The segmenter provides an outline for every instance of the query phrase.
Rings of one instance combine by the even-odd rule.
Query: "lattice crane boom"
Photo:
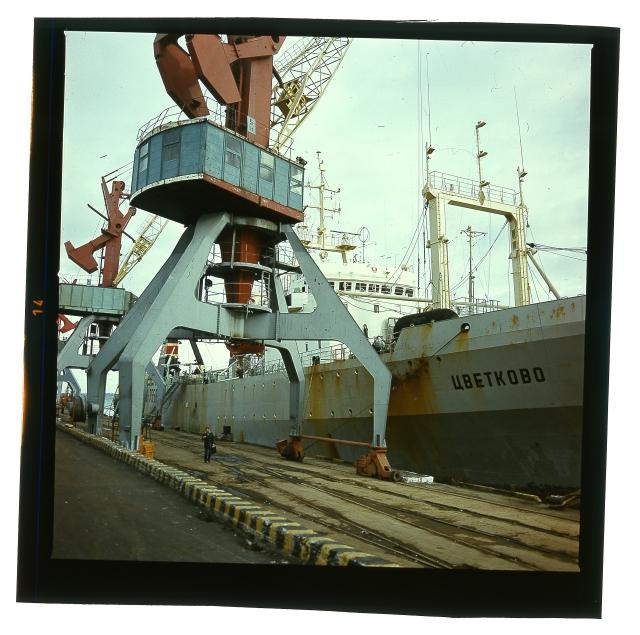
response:
[[[138,237],[134,242],[124,259],[114,279],[114,286],[118,285],[124,278],[141,260],[144,256],[151,248],[167,224],[169,220],[156,215],[151,215],[147,220],[141,230]]]
[[[353,38],[339,37],[311,37],[304,39],[290,48],[279,57],[275,65],[276,76],[279,80],[272,90],[272,105],[271,128],[277,132],[277,137],[272,147],[277,151],[284,146],[303,121],[310,114],[324,92],[343,59]]]

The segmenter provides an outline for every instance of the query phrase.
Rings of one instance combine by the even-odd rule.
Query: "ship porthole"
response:
[[[371,414],[373,414],[373,409],[369,408],[369,414],[373,415]]]
[[[330,414],[331,414],[331,417],[335,417],[335,412],[332,410]]]
[[[352,409],[349,409],[348,412],[349,415],[351,416],[353,413]]]

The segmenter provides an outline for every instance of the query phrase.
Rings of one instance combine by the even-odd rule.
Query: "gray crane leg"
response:
[[[282,333],[304,332],[304,339],[334,339],[346,344],[371,375],[374,383],[373,434],[372,445],[386,447],[386,426],[391,385],[391,374],[359,327],[335,293],[328,285],[324,276],[311,256],[304,247],[290,225],[284,225],[283,230],[295,254],[304,276],[316,300],[317,308],[312,314],[289,314],[282,317]],[[296,336],[291,339],[303,339]]]
[[[144,387],[144,368],[172,330],[177,327],[188,327],[207,332],[216,331],[216,325],[225,314],[221,316],[219,307],[207,305],[196,298],[196,288],[203,271],[213,244],[228,222],[228,215],[201,215],[194,229],[185,231],[190,234],[190,239],[177,260],[171,263],[171,270],[164,280],[162,286],[154,296],[143,316],[131,333],[119,359],[120,385],[120,442],[133,449],[137,448],[141,427]],[[225,327],[229,321],[225,319]]]
[[[172,253],[110,337],[104,344],[89,366],[87,373],[87,397],[88,407],[87,419],[90,431],[100,434],[98,414],[103,411],[104,405],[107,374],[115,365],[131,336],[142,320],[165,283],[190,242],[195,228],[191,227],[184,231]]]
[[[92,360],[92,356],[79,354],[78,350],[89,326],[98,319],[93,315],[88,315],[81,318],[74,330],[64,344],[63,348],[59,352],[57,358],[57,367],[58,371],[63,371],[67,368],[73,367],[76,368],[87,368],[90,364]]]
[[[290,435],[295,436],[301,434],[301,428],[303,419],[305,380],[304,372],[297,345],[295,341],[287,341],[267,340],[265,345],[278,349],[281,353],[290,384]],[[281,313],[289,313],[281,283],[277,277],[272,276],[272,308]]]

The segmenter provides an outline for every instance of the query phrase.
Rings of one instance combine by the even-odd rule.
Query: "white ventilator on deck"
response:
[[[526,226],[527,208],[513,189],[495,186],[483,186],[473,180],[437,172],[430,172],[427,183],[423,190],[423,198],[428,206],[431,241],[427,244],[431,251],[431,259],[433,290],[433,308],[451,308],[449,281],[448,239],[446,235],[446,211],[448,205],[504,216],[509,223],[510,235],[510,250],[509,257],[512,261],[515,306],[523,306],[531,303],[527,264]]]

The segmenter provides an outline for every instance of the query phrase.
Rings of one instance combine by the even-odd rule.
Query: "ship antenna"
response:
[[[520,205],[524,210],[525,208],[523,197],[523,189],[522,185],[524,178],[527,174],[526,170],[525,172],[522,142],[521,127],[519,116],[516,87],[514,85],[514,96],[518,130],[521,159],[521,168],[519,165],[517,169],[520,200]],[[529,227],[528,214],[525,217],[526,226]]]
[[[434,149],[432,145],[431,111],[430,98],[430,85],[429,62],[429,54],[427,51],[426,58],[427,91],[428,136],[429,134],[426,150],[427,184],[430,185],[430,179],[429,162]]]
[[[524,163],[523,152],[521,132],[521,127],[520,123],[518,106],[517,97],[517,93],[514,85],[514,95],[516,112],[518,129],[521,159],[522,171],[524,171]]]
[[[429,52],[426,52],[426,59],[427,100],[428,137],[428,141],[425,145],[426,171],[427,172],[426,185],[427,190],[431,187],[431,171],[429,165],[434,149],[432,145],[431,110],[430,95]],[[428,286],[427,279],[427,259],[426,255],[427,241],[426,231],[427,223],[427,219],[423,204],[422,216],[423,224],[423,244],[424,284],[425,295]],[[418,271],[418,293],[420,289],[420,271]],[[420,80],[419,84],[420,88],[420,98],[422,101],[422,84]],[[421,112],[420,124],[422,125],[422,110]],[[428,277],[431,278],[431,270]],[[420,254],[419,256],[419,264],[420,262]]]
[[[425,154],[427,161],[427,189],[431,188],[431,171],[429,168],[429,162],[435,149],[431,143],[432,139],[431,134],[431,77],[429,73],[429,54],[428,51],[426,56],[427,66],[427,121],[429,129],[429,140],[425,147]],[[427,203],[425,199],[423,206],[423,214],[422,218],[424,223],[422,233],[422,253],[424,265],[424,292],[426,297],[428,287],[433,281],[433,273],[431,270],[431,262],[429,259],[429,278],[427,283],[427,229],[428,225],[427,214]],[[419,290],[420,282],[418,279],[418,292]]]

